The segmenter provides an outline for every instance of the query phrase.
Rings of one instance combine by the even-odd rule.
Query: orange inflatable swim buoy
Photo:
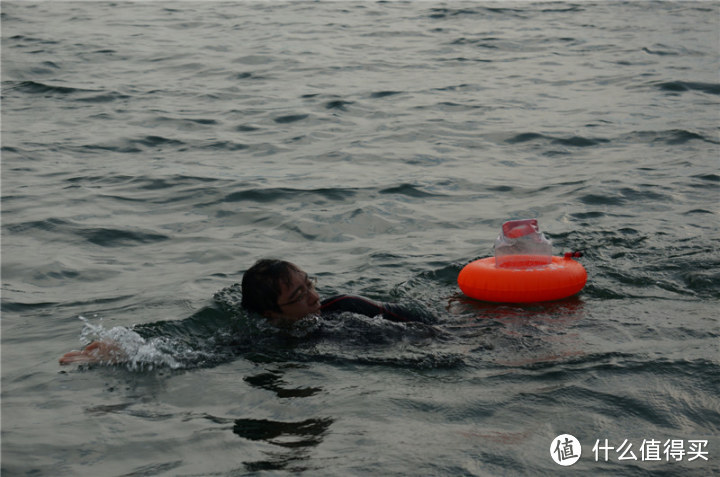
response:
[[[462,269],[458,277],[458,285],[465,295],[478,300],[501,303],[527,303],[556,300],[576,294],[583,288],[587,280],[587,273],[582,265],[568,256],[564,257],[552,256],[552,263],[547,263],[547,256],[539,257],[528,255],[506,256],[502,267],[496,266],[496,260],[493,256],[471,262]]]

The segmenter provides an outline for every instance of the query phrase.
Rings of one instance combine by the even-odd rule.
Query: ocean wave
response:
[[[283,201],[292,198],[305,198],[316,197],[322,200],[339,201],[344,201],[356,196],[357,192],[350,188],[329,188],[307,189],[299,189],[284,187],[278,188],[254,188],[235,192],[225,195],[221,202],[238,202],[242,201],[263,202]]]
[[[720,144],[719,140],[700,133],[696,131],[681,129],[672,129],[670,130],[646,131],[636,131],[622,137],[622,142],[649,143],[663,143],[669,145],[682,145],[696,140],[712,144]]]
[[[718,363],[705,359],[677,359],[657,358],[625,353],[595,353],[552,362],[535,363],[529,368],[534,372],[522,374],[522,382],[557,382],[561,380],[569,384],[560,388],[532,392],[535,400],[557,402],[582,402],[587,411],[614,416],[619,409],[627,416],[670,428],[683,428],[685,419],[688,414],[720,427],[720,414],[714,406],[715,389],[711,383],[720,378],[720,367]],[[623,392],[611,385],[607,387],[586,384],[589,375],[594,380],[607,379],[611,382],[633,381],[635,377],[652,375],[663,381],[662,389],[673,388],[676,382],[679,386],[657,399],[637,396],[637,392]],[[677,401],[679,406],[685,408],[684,416],[680,417],[670,410],[677,408],[671,401]],[[645,381],[646,388],[653,388],[657,385],[651,381]],[[692,395],[687,393],[688,386],[692,388]]]
[[[147,231],[101,227],[94,227],[92,228],[82,228],[76,231],[77,234],[83,237],[89,242],[93,244],[105,247],[134,246],[134,245],[160,242],[170,240],[170,236]]]
[[[46,95],[50,94],[65,95],[69,95],[77,93],[93,92],[90,90],[74,87],[55,85],[51,85],[34,81],[6,81],[2,82],[7,86],[3,90],[10,91],[16,91],[31,94],[37,94]]]
[[[34,95],[40,95],[44,97],[48,97],[55,96],[60,98],[74,96],[73,101],[89,103],[103,103],[130,98],[129,95],[113,91],[110,92],[76,87],[48,84],[30,80],[25,81],[5,81],[3,90],[19,92]]]
[[[342,100],[336,99],[338,100],[332,100],[325,103],[325,109],[334,109],[343,111],[347,111],[347,106],[354,104],[354,101]]]
[[[611,142],[609,139],[601,138],[588,138],[579,136],[561,137],[554,137],[537,133],[529,132],[518,134],[505,140],[506,143],[513,144],[524,143],[534,141],[544,141],[553,144],[575,147],[589,147],[601,145]]]
[[[657,131],[637,131],[612,138],[585,137],[581,136],[557,137],[540,133],[530,132],[520,133],[505,139],[505,143],[513,145],[527,143],[553,144],[577,148],[596,147],[606,147],[620,144],[635,143],[653,143],[658,142],[670,145],[683,145],[692,141],[701,141],[713,144],[720,144],[717,139],[695,131],[680,129]]]
[[[668,81],[664,82],[653,83],[659,90],[670,92],[678,92],[697,91],[709,94],[720,95],[720,84],[716,83],[710,83],[686,81]]]
[[[573,239],[579,249],[585,250],[582,261],[588,263],[589,280],[582,294],[599,299],[650,297],[669,299],[675,297],[711,299],[720,297],[720,262],[715,256],[715,249],[711,238],[701,236],[679,239],[672,248],[665,247],[665,233],[661,231],[650,233],[630,227],[624,227],[615,231],[604,231]]]
[[[97,150],[114,152],[128,154],[137,154],[149,149],[159,150],[167,148],[178,149],[184,147],[186,143],[180,140],[154,135],[149,135],[136,138],[132,138],[116,140],[115,142],[95,144],[86,144],[81,146],[82,149],[90,151]]]
[[[374,99],[384,98],[386,97],[398,95],[404,93],[401,91],[378,91],[370,94],[370,97]]]
[[[56,218],[15,223],[7,226],[7,230],[15,234],[26,234],[34,231],[49,232],[57,236],[63,241],[69,241],[71,236],[81,237],[92,244],[107,247],[129,246],[143,244],[154,243],[169,240],[170,236],[146,230],[128,228],[98,227],[89,227],[74,221]]]
[[[381,194],[388,194],[399,195],[417,198],[434,197],[442,195],[440,194],[432,193],[425,190],[417,185],[413,184],[400,184],[395,186],[384,188],[378,191]]]
[[[496,14],[500,16],[507,16],[512,17],[525,18],[527,14],[527,10],[518,8],[492,7],[484,7],[480,6],[473,8],[457,8],[437,7],[431,8],[428,14],[429,18],[437,20],[442,19],[452,19],[458,17],[481,15],[490,13],[491,14]]]
[[[115,101],[120,100],[124,100],[132,97],[129,95],[117,92],[105,92],[98,94],[89,96],[85,96],[77,98],[76,101],[80,102],[89,103],[106,103]]]
[[[304,120],[304,119],[308,118],[309,114],[293,114],[291,115],[286,115],[277,117],[273,120],[279,124],[285,124],[292,123]]]

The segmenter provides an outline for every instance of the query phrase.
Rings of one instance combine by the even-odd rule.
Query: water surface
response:
[[[2,475],[388,475],[541,475],[559,472],[548,451],[555,436],[569,432],[582,442],[582,458],[569,470],[618,475],[707,475],[718,468],[720,424],[718,337],[719,261],[718,6],[716,2],[481,3],[261,2],[2,2]],[[422,305],[438,316],[437,333],[351,316],[344,322],[324,323],[324,335],[265,347],[255,326],[238,308],[232,286],[258,257],[287,258],[318,277],[320,294],[349,293]],[[484,304],[463,297],[456,285],[457,273],[470,260],[492,254],[492,243],[505,219],[537,217],[557,253],[581,249],[590,280],[580,295],[558,302],[524,306]],[[111,334],[138,351],[132,366],[60,368],[56,358],[88,340]],[[641,461],[640,445],[648,440],[706,441],[709,459]],[[594,459],[593,444],[604,439],[617,448],[627,438],[638,460]]]

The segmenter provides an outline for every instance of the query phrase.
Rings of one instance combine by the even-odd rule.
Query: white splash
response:
[[[152,369],[156,367],[167,367],[176,369],[184,366],[172,355],[181,352],[179,345],[161,337],[148,339],[144,338],[132,329],[120,326],[107,329],[101,324],[93,324],[86,317],[78,316],[84,324],[81,334],[81,341],[85,346],[95,341],[102,341],[116,344],[120,349],[120,354],[127,357],[123,360],[129,369],[135,370],[142,369]]]

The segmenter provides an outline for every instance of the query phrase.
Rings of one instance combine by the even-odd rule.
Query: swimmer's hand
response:
[[[59,364],[64,365],[75,363],[110,364],[116,364],[122,362],[127,361],[128,357],[119,344],[111,341],[96,341],[91,343],[82,350],[79,351],[75,350],[67,353],[60,357]]]

